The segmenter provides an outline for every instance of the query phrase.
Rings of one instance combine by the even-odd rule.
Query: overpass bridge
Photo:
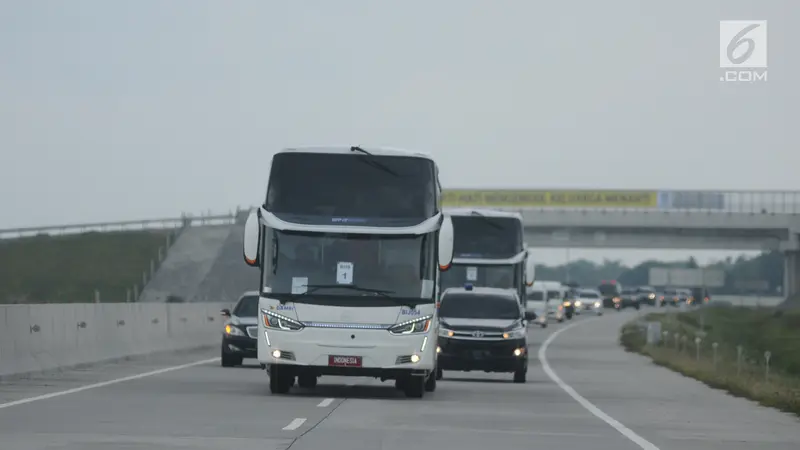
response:
[[[778,250],[784,253],[784,292],[788,296],[800,293],[800,191],[752,191],[600,190],[450,189],[442,196],[443,207],[477,207],[518,211],[523,215],[526,242],[530,247],[719,250]]]
[[[791,296],[800,292],[800,191],[696,191],[674,190],[508,189],[450,189],[443,191],[442,204],[445,209],[455,207],[479,207],[520,211],[524,219],[526,240],[531,247],[615,248],[640,249],[778,250],[785,254],[784,293]],[[178,217],[118,222],[0,229],[0,240],[44,233],[51,234],[157,228],[180,228],[193,225],[233,224],[244,219],[250,208],[237,209],[226,214],[182,215]]]

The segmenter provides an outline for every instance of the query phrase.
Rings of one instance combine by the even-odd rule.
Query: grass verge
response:
[[[645,315],[644,322],[656,321],[661,323],[662,331],[668,331],[667,338],[657,345],[647,345],[646,334],[642,321],[629,322],[621,330],[620,343],[626,350],[650,357],[654,363],[700,381],[709,386],[727,391],[733,395],[754,400],[761,404],[800,416],[800,312],[776,314],[774,310],[756,310],[744,308],[704,308],[693,311],[676,313],[656,313]],[[771,351],[768,377],[764,351]],[[738,346],[742,347],[742,359],[738,364]],[[675,342],[675,334],[688,337]],[[712,343],[718,343],[715,358]],[[697,336],[701,338],[699,346],[694,343]]]
[[[102,302],[126,302],[127,290],[138,284],[141,290],[142,272],[149,269],[150,261],[157,258],[159,247],[166,247],[167,237],[173,230],[98,232],[59,236],[41,235],[33,237],[0,241],[0,303],[75,303],[94,302],[94,290],[99,290]]]

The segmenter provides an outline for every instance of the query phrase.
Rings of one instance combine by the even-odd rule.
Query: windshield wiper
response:
[[[400,175],[385,165],[374,160],[374,155],[358,146],[351,146],[350,150],[353,152],[358,152],[373,158],[359,158],[359,160],[373,167],[388,173],[398,178]]]
[[[298,295],[307,295],[312,293],[320,289],[327,288],[341,288],[353,290],[361,292],[372,293],[380,295],[386,298],[393,298],[388,294],[392,294],[396,291],[374,289],[368,288],[363,288],[356,285],[328,284],[312,284],[310,285],[305,285],[307,291],[301,294],[295,294]]]
[[[479,212],[477,211],[472,211],[472,215],[475,216],[480,217],[483,221],[491,226],[496,229],[500,230],[504,230],[504,228]]]
[[[311,285],[306,285],[307,291],[301,294],[293,294],[294,297],[307,295],[312,293],[319,289],[328,288],[341,288],[348,289],[360,292],[373,293],[392,301],[401,306],[407,306],[411,308],[415,307],[418,303],[417,301],[401,298],[392,297],[390,294],[396,293],[395,291],[389,290],[384,290],[360,287],[356,285],[328,284],[313,284]]]

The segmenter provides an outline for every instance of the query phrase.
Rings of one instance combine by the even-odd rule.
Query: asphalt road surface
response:
[[[800,419],[732,397],[650,363],[643,357],[625,353],[617,344],[618,328],[635,313],[610,311],[602,317],[582,317],[544,329],[531,328],[531,358],[527,384],[513,384],[511,374],[446,372],[435,392],[422,399],[407,399],[388,382],[364,378],[322,377],[316,391],[293,390],[289,395],[270,395],[267,375],[257,367],[221,368],[214,351],[168,355],[98,366],[0,384],[0,450],[228,450],[240,448],[310,450],[498,449],[589,450],[797,450],[800,446]]]

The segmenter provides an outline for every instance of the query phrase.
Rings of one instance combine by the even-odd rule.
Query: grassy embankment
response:
[[[167,237],[172,230],[151,231],[97,232],[58,236],[41,235],[27,238],[0,240],[0,303],[76,303],[94,302],[94,291],[99,289],[101,302],[126,302],[127,291],[137,284],[141,290],[143,271],[149,270],[150,260],[157,259],[159,247],[166,247]]]
[[[621,330],[620,343],[626,350],[649,356],[655,363],[696,379],[712,387],[725,390],[734,395],[756,401],[763,405],[800,415],[800,311],[777,313],[772,309],[756,309],[725,307],[709,307],[692,311],[676,313],[653,313],[646,315],[644,321],[659,321],[663,330],[670,334],[657,345],[647,345],[644,328],[636,322],[629,323]],[[677,334],[688,338],[677,344],[673,337]],[[701,337],[699,359],[695,342],[696,337]],[[768,372],[765,355],[766,351],[771,352]],[[738,364],[738,346],[742,346],[742,358]],[[715,364],[713,345],[718,344]]]

